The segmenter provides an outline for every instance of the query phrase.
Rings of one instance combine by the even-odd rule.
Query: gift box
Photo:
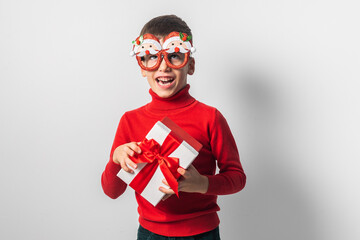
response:
[[[180,167],[187,169],[197,156],[202,146],[201,144],[176,124],[170,118],[167,117],[157,122],[148,133],[143,141],[139,145],[142,150],[142,154],[135,154],[131,159],[137,164],[137,168],[133,169],[134,173],[129,173],[121,169],[117,175],[138,193],[153,205],[156,206],[165,194],[160,191],[158,187],[170,188],[161,181],[165,178],[171,187],[177,195],[177,179],[181,176],[177,172],[177,168]]]

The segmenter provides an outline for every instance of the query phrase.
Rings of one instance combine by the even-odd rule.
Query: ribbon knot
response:
[[[159,163],[159,165],[161,161],[163,163],[166,159],[162,156],[160,154],[156,154],[155,157],[155,158]]]
[[[132,157],[130,157],[133,162],[138,163],[147,163],[144,167],[131,182],[130,185],[133,189],[134,188],[140,195],[145,188],[154,174],[159,165],[160,169],[169,185],[174,192],[179,198],[178,191],[178,184],[177,179],[181,175],[176,171],[179,167],[179,159],[174,157],[168,157],[168,155],[174,151],[180,144],[178,140],[173,136],[170,133],[166,138],[162,146],[153,139],[144,139],[139,146],[143,152],[140,154],[136,154]]]

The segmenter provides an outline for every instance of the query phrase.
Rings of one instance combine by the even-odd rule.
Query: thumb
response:
[[[185,176],[186,170],[184,168],[180,167],[177,169],[177,171],[178,173],[185,177],[184,174]]]

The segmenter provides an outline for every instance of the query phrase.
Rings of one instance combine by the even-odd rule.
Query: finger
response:
[[[162,181],[165,185],[169,186],[168,181],[167,183],[166,179],[163,179]]]
[[[128,167],[125,162],[125,160],[121,160],[123,161],[120,161],[121,168],[125,171],[131,173],[133,173],[133,170],[129,168]]]
[[[189,176],[189,175],[188,171],[183,168],[179,167],[177,170],[179,174],[181,174],[184,178],[188,178]]]
[[[183,185],[183,180],[179,180],[178,183],[178,191],[180,191],[182,189]],[[162,182],[163,183],[169,187],[170,187],[167,181],[165,180],[167,179],[163,179]]]
[[[167,194],[171,194],[171,195],[176,193],[171,189],[168,189],[163,187],[159,187],[159,190],[164,193]]]
[[[134,154],[135,152],[131,149],[129,145],[125,145],[127,146],[124,146],[124,150],[126,154],[130,156],[134,156]]]
[[[132,142],[127,145],[131,148],[129,149],[131,149],[138,154],[139,154],[141,153],[141,149],[136,142]]]
[[[135,164],[132,160],[131,162],[131,159],[127,157],[128,158],[125,158],[126,165],[127,165],[133,168],[134,169],[138,168],[137,167],[136,162]]]

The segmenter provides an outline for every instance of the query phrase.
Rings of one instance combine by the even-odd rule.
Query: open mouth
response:
[[[170,77],[159,77],[155,79],[157,80],[156,81],[160,84],[158,85],[166,86],[171,84],[174,80],[174,78]]]

